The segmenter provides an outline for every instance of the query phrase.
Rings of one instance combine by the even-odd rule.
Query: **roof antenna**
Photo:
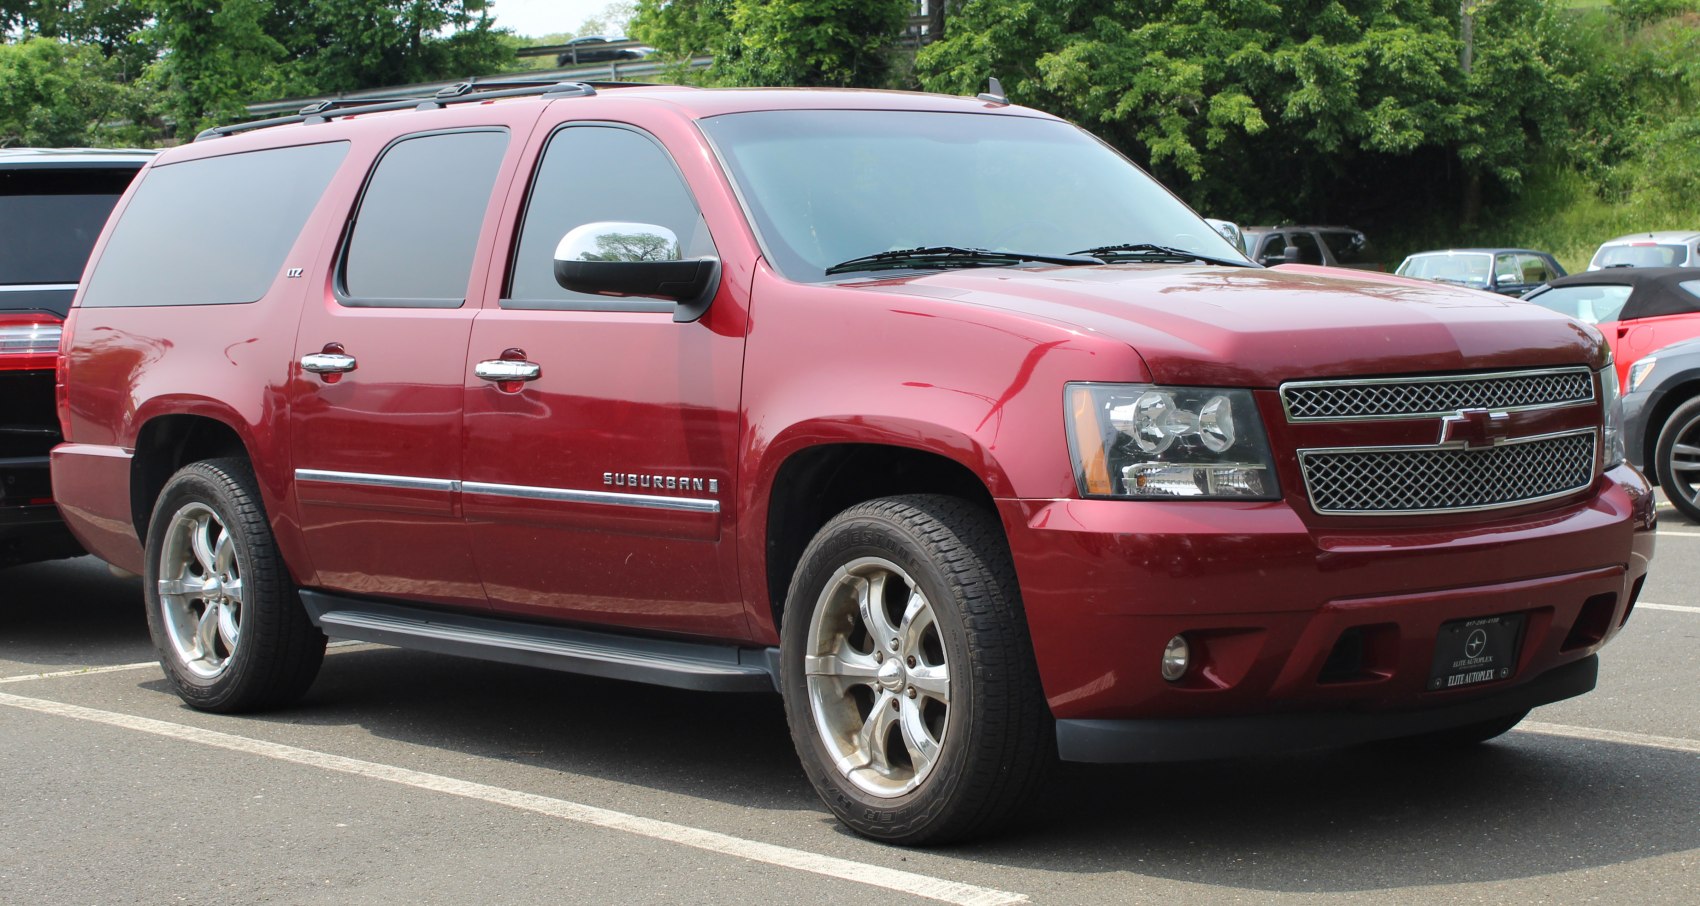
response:
[[[988,81],[988,87],[986,92],[977,95],[977,99],[993,104],[1006,106],[1010,103],[1004,93],[999,80],[995,77],[990,77]]]

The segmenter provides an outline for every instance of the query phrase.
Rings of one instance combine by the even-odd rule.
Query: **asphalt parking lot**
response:
[[[1663,509],[1655,567],[1630,624],[1604,653],[1599,690],[1537,711],[1517,732],[1469,752],[1440,755],[1392,745],[1302,756],[1141,768],[1066,767],[1033,822],[993,842],[925,851],[891,849],[850,836],[818,804],[793,756],[778,697],[701,695],[363,645],[337,644],[301,705],[264,716],[224,717],[189,711],[165,687],[148,641],[138,581],[114,578],[92,557],[0,572],[0,903],[314,903],[621,902],[709,904],[850,902],[1055,903],[1700,903],[1700,528]]]

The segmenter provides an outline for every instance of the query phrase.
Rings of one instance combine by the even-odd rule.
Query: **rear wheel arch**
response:
[[[137,434],[131,466],[130,494],[132,519],[138,538],[145,542],[155,503],[172,476],[185,465],[199,461],[221,458],[240,458],[253,462],[246,444],[236,429],[224,421],[204,415],[174,414],[155,417],[143,424]]]

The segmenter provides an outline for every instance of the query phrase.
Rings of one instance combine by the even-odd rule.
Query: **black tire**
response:
[[[249,464],[240,458],[226,458],[190,463],[172,476],[156,501],[146,540],[144,589],[150,632],[168,680],[184,702],[199,710],[227,713],[261,710],[297,700],[313,682],[323,658],[327,638],[309,620],[273,538]],[[210,558],[191,550],[188,563],[180,547],[193,544],[198,533]],[[225,564],[214,569],[203,566],[210,561]],[[228,613],[230,633],[221,618]],[[226,593],[240,582],[236,595]]]
[[[1020,814],[1033,800],[1055,758],[1054,723],[1043,700],[1013,567],[996,517],[956,497],[917,495],[874,500],[850,508],[828,522],[805,549],[789,590],[782,628],[781,682],[791,734],[808,777],[829,809],[855,832],[877,840],[908,845],[939,844],[988,833]],[[859,580],[850,570],[877,574],[883,602],[902,596],[902,608],[887,604],[886,623],[894,635],[907,635],[912,621],[890,619],[904,610],[932,615],[913,619],[918,639],[887,660],[872,633],[832,620],[860,599],[852,588]],[[830,631],[848,658],[881,658],[882,678],[845,679],[842,686],[824,685],[819,709],[805,671],[805,654],[827,650],[817,642]],[[874,737],[866,721],[862,736],[829,733],[828,727],[851,728],[885,708],[898,713],[875,748],[893,756],[846,773],[832,749]],[[932,755],[915,759],[909,720],[913,714],[936,747]],[[898,687],[885,686],[887,669],[902,674]],[[944,701],[915,689],[944,687]],[[862,786],[870,782],[887,785],[876,791]]]
[[[1700,449],[1700,396],[1683,403],[1667,418],[1659,434],[1655,449],[1654,470],[1667,498],[1674,507],[1691,521],[1700,522],[1700,452],[1689,452]]]
[[[1507,733],[1528,716],[1529,710],[1525,709],[1521,711],[1484,721],[1426,734],[1406,740],[1394,740],[1395,745],[1402,742],[1416,744],[1426,748],[1445,749],[1459,749],[1478,745]]]

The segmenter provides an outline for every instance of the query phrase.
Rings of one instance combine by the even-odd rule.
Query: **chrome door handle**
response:
[[[541,365],[523,360],[499,359],[478,362],[474,368],[474,375],[481,379],[494,382],[526,382],[538,379],[541,375]]]
[[[355,371],[357,363],[356,359],[351,355],[332,353],[316,353],[303,356],[300,360],[301,367],[306,371],[317,374],[340,374]]]

